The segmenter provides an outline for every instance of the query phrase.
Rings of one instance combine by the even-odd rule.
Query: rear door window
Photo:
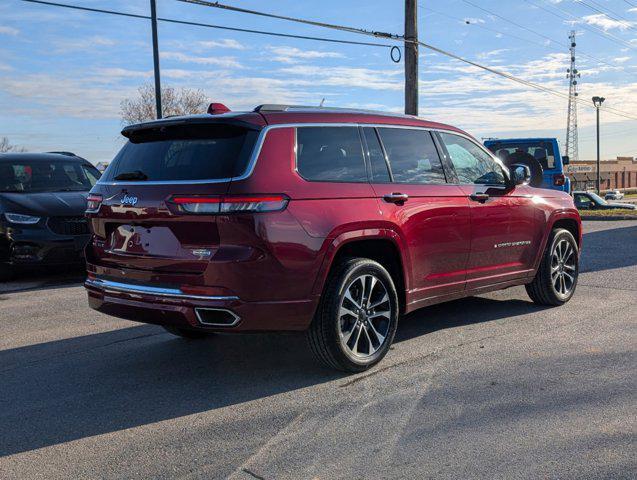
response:
[[[297,170],[304,179],[312,181],[351,182],[367,182],[368,180],[361,141],[358,127],[297,127]]]
[[[393,178],[395,183],[440,184],[446,183],[445,175],[442,164],[430,132],[418,129],[390,128],[378,128],[380,137],[388,157]]]
[[[150,181],[217,180],[240,176],[246,171],[259,132],[240,127],[225,125],[184,125],[176,127],[165,127],[161,129],[152,129],[133,133],[129,141],[116,156],[105,175],[105,179],[112,181],[122,174],[140,172]]]

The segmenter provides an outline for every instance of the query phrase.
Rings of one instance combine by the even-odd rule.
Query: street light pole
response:
[[[596,96],[592,98],[592,100],[596,108],[596,128],[597,150],[597,160],[596,165],[597,169],[596,178],[596,186],[597,194],[600,195],[600,185],[601,181],[600,168],[600,108],[605,100],[605,98]]]
[[[162,104],[161,93],[160,70],[159,61],[158,40],[157,23],[156,0],[150,0],[152,35],[153,50],[154,72],[155,92],[156,108],[156,117],[160,120],[162,117]]]

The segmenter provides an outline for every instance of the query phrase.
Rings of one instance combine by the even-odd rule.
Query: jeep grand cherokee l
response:
[[[213,104],[209,114],[165,119],[126,127],[122,133],[129,139],[88,197],[88,214],[94,237],[87,247],[88,277],[86,284],[90,305],[101,312],[132,320],[158,324],[177,335],[194,338],[216,332],[305,331],[312,351],[325,365],[348,371],[362,371],[379,362],[389,350],[401,315],[431,304],[524,284],[533,302],[558,306],[571,299],[577,284],[579,251],[582,239],[580,218],[568,193],[528,187],[529,167],[514,164],[510,171],[472,137],[456,128],[411,117],[365,112],[264,105],[251,112],[233,113]]]

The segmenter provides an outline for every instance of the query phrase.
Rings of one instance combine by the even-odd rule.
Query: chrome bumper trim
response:
[[[165,288],[123,283],[100,279],[87,279],[84,286],[100,289],[106,291],[137,294],[145,294],[168,297],[174,298],[215,301],[235,301],[240,299],[236,296],[211,296],[186,294],[179,289]]]

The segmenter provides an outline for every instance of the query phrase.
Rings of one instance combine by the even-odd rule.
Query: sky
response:
[[[0,135],[31,151],[70,150],[94,162],[111,160],[122,145],[120,105],[124,98],[134,97],[139,86],[153,81],[151,30],[148,20],[77,11],[13,0],[0,0]],[[580,78],[579,135],[580,159],[595,159],[595,112],[589,99],[596,94],[607,98],[605,105],[637,117],[637,0],[419,0],[419,39],[440,48],[560,92],[568,92],[569,31],[576,30]],[[388,47],[358,46],[267,36],[160,22],[159,27],[162,85],[203,90],[210,101],[221,102],[233,110],[248,110],[261,103],[284,103],[325,106],[362,108],[398,112],[404,110],[404,63],[393,63]],[[459,126],[478,138],[489,137],[551,136],[565,142],[567,99],[540,92],[421,48],[419,80],[420,117]],[[229,5],[397,34],[404,32],[404,4],[402,0],[270,0],[226,0]],[[159,17],[251,29],[388,44],[389,41],[169,0],[157,0]],[[602,112],[602,157],[637,156],[637,121]],[[149,15],[148,0],[56,0],[63,3]]]

